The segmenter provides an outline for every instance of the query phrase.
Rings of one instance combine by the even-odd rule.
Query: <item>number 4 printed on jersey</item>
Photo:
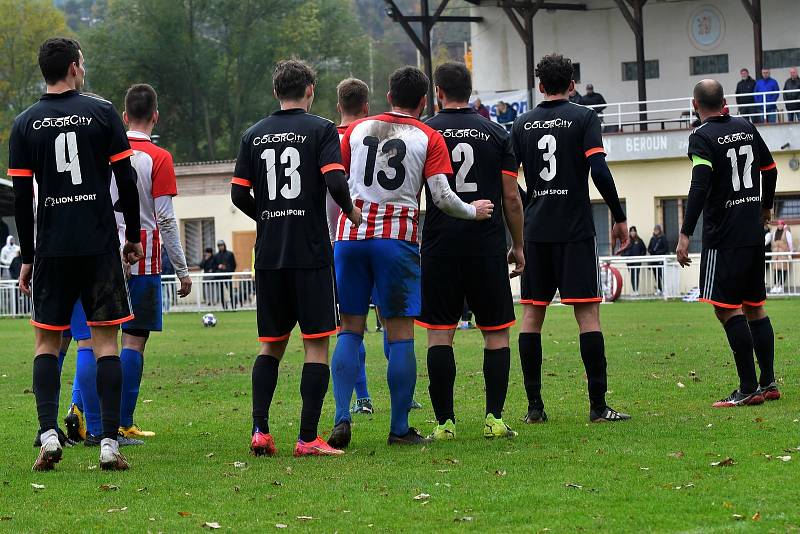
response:
[[[57,172],[70,172],[71,176],[71,181],[73,185],[78,185],[82,183],[82,178],[78,153],[76,132],[65,132],[58,135],[55,140],[55,155]]]

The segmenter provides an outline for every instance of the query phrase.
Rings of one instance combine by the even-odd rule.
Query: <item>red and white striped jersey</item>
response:
[[[389,112],[356,121],[349,126],[342,139],[342,160],[349,178],[350,193],[355,205],[362,210],[363,220],[361,226],[355,227],[343,214],[339,215],[337,237],[339,241],[380,238],[405,240],[414,243],[418,242],[419,197],[425,180],[439,174],[450,175],[452,171],[448,150],[441,134],[413,117],[399,113]]]
[[[172,157],[168,151],[153,144],[149,136],[139,131],[129,131],[127,135],[133,152],[131,163],[136,173],[139,196],[141,228],[141,242],[144,253],[144,258],[132,266],[131,274],[136,275],[160,274],[162,270],[161,242],[156,213],[155,198],[166,195],[177,196],[177,186]],[[115,214],[118,228],[124,228],[124,220],[121,212],[116,209],[119,198],[116,181],[112,179],[111,194],[115,207]],[[125,243],[124,231],[120,231],[120,242]]]

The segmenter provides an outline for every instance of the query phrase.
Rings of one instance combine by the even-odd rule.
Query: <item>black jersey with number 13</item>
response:
[[[332,255],[326,213],[326,184],[323,174],[333,170],[344,170],[341,160],[341,151],[337,129],[331,121],[308,113],[301,109],[279,110],[255,124],[244,133],[232,183],[253,188],[258,216],[255,267],[259,269],[306,268],[318,268],[332,265]]]
[[[604,152],[599,118],[593,110],[563,100],[543,101],[532,110],[517,118],[512,129],[512,138],[514,151],[524,170],[528,194],[525,203],[525,240],[535,242],[576,242],[593,237],[595,233],[591,210],[588,180],[590,167],[588,158],[594,154]]]

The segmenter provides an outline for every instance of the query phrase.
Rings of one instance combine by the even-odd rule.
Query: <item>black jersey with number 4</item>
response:
[[[37,200],[37,212],[36,255],[44,257],[61,257],[95,255],[116,250],[119,246],[116,223],[109,189],[111,173],[110,164],[132,155],[123,123],[110,102],[72,90],[57,94],[44,94],[40,100],[17,117],[12,128],[9,144],[9,175],[17,178],[34,177],[38,185]]]
[[[690,159],[700,159],[710,163],[712,170],[710,189],[706,198],[703,211],[703,248],[730,248],[759,245],[763,247],[764,235],[761,219],[762,210],[760,173],[776,166],[771,154],[755,126],[745,119],[725,115],[708,119],[690,135],[688,154]]]
[[[255,265],[256,269],[317,268],[332,265],[332,256],[326,214],[326,185],[323,174],[333,170],[344,170],[341,160],[341,149],[337,129],[331,121],[308,113],[301,109],[279,110],[255,124],[244,133],[234,173],[233,183],[253,188],[258,217]]]
[[[527,188],[527,197],[525,203],[525,240],[536,242],[575,242],[593,237],[595,232],[590,203],[588,179],[590,167],[588,158],[594,154],[604,152],[599,118],[593,110],[562,100],[543,102],[530,111],[517,118],[512,128],[513,149],[524,171]]]
[[[421,249],[422,254],[433,256],[486,256],[505,255],[506,244],[502,205],[503,187],[502,175],[506,174],[516,178],[518,166],[512,150],[509,136],[503,127],[479,115],[471,108],[444,109],[425,123],[438,131],[444,136],[453,166],[454,174],[448,177],[451,189],[466,203],[484,199],[490,200],[496,206],[492,216],[488,221],[478,221],[457,219],[447,215],[434,205],[429,189],[426,185],[427,212],[423,229]]]

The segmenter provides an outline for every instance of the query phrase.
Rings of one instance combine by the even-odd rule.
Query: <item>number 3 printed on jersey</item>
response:
[[[546,150],[542,155],[544,162],[547,163],[547,167],[542,169],[539,174],[542,180],[550,182],[555,176],[557,171],[555,154],[556,150],[556,139],[553,135],[547,134],[540,138],[537,145],[539,150]]]
[[[65,132],[58,135],[55,140],[55,148],[56,170],[61,173],[68,172],[71,174],[71,181],[73,185],[78,185],[82,183],[82,178],[78,153],[76,132]]]
[[[280,162],[284,167],[284,175],[289,178],[289,184],[284,184],[280,191],[281,194],[285,199],[290,200],[298,197],[301,191],[301,179],[298,170],[300,163],[300,153],[295,147],[288,147],[280,154]],[[260,157],[265,160],[267,171],[267,182],[268,196],[269,200],[275,200],[277,196],[277,182],[276,153],[275,149],[270,148],[263,151]]]

